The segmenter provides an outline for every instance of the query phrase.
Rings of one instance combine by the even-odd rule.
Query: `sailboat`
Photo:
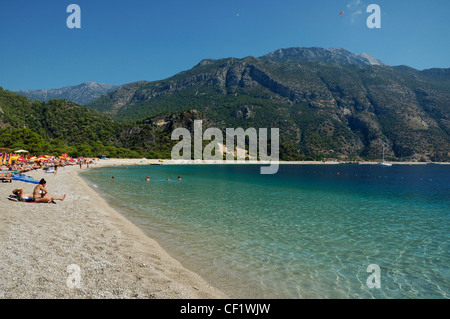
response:
[[[383,145],[383,161],[379,163],[379,165],[387,167],[391,167],[392,165],[392,164],[385,161],[385,156],[384,147],[384,143]]]

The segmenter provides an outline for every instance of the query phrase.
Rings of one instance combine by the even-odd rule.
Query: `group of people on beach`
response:
[[[47,192],[46,186],[47,182],[43,179],[41,179],[38,185],[34,188],[33,193],[25,193],[23,188],[18,188],[13,190],[12,193],[19,197],[20,202],[49,203],[55,203],[55,200],[64,201],[66,194],[60,197],[51,195]]]
[[[85,166],[86,164],[86,168],[89,169],[90,165],[95,164],[96,163],[92,160],[86,159],[79,159],[77,162],[77,166],[78,164],[81,170],[84,164]]]
[[[42,168],[42,164],[40,162],[32,163],[34,164],[24,163],[19,163],[15,162],[17,163],[7,164],[6,167],[5,171],[10,171],[12,172],[16,171],[23,172],[28,172],[34,170],[36,170]]]
[[[13,175],[20,174],[40,169],[57,174],[58,167],[63,167],[67,164],[62,161],[56,159],[51,163],[43,163],[42,161],[23,163],[17,162],[0,166],[2,174],[5,178],[12,178]],[[66,197],[66,195],[62,196],[55,196],[49,194],[46,188],[47,183],[45,179],[41,179],[38,185],[35,186],[32,193],[26,193],[22,187],[14,189],[11,194],[15,195],[10,198],[15,198],[22,202],[33,203],[55,203],[56,200],[63,201]]]
[[[34,170],[45,169],[43,170],[53,169],[54,174],[56,174],[58,169],[58,167],[64,167],[65,165],[64,161],[55,160],[51,165],[41,162],[27,163],[23,163],[17,162],[10,164],[6,164],[5,166],[1,166],[1,171],[5,173],[10,171],[9,175],[12,175],[14,173],[24,173],[29,172]]]

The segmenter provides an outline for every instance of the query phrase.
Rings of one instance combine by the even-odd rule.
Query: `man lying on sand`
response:
[[[34,189],[33,194],[25,193],[23,189],[24,188],[20,188],[13,190],[12,194],[19,196],[20,200],[21,201],[25,202],[44,203],[51,203],[55,201],[53,200],[58,200],[62,201],[65,199],[66,195],[59,197],[53,196],[49,194],[45,187],[47,182],[43,179],[41,179],[40,183]]]
[[[20,201],[27,202],[33,202],[33,195],[28,193],[24,193],[24,192],[23,188],[19,188],[12,191],[13,194],[19,197]]]

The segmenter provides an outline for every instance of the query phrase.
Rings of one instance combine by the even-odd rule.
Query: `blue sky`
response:
[[[142,0],[38,0],[3,0],[0,6],[0,86],[8,90],[54,88],[74,85],[88,81],[115,84],[123,84],[141,80],[160,80],[192,67],[205,58],[215,58],[260,56],[277,49],[300,46],[308,47],[345,48],[357,54],[366,52],[392,65],[408,65],[418,69],[437,67],[450,67],[450,1],[446,0],[276,0],[174,0],[170,1]],[[379,4],[382,12],[382,29],[369,29],[366,24],[367,17],[366,8],[371,3]],[[81,29],[69,29],[65,23],[69,15],[66,11],[67,6],[73,3],[81,6]]]

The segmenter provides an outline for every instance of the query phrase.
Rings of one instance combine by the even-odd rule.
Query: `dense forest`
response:
[[[12,92],[0,89],[0,147],[12,149],[26,149],[32,154],[60,155],[66,153],[76,157],[81,156],[91,157],[101,154],[113,157],[128,157],[135,158],[143,155],[129,149],[115,146],[112,142],[112,138],[123,126],[106,116],[64,100],[51,100],[47,102],[31,101],[24,97]]]

